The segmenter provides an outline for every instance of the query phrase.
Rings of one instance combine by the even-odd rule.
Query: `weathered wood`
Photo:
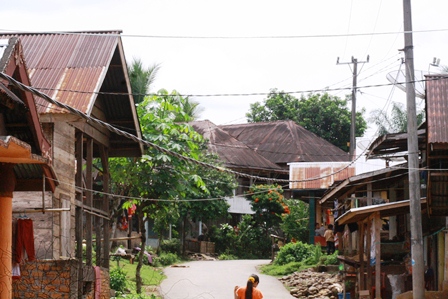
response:
[[[85,192],[86,200],[86,205],[90,210],[93,206],[93,191],[92,193],[93,185],[93,140],[91,137],[87,137],[85,146],[86,148],[86,167],[85,182],[86,188]],[[86,229],[86,265],[91,267],[92,263],[92,223],[93,219],[91,213],[85,213]]]
[[[376,260],[375,265],[375,298],[381,298],[381,231],[382,223],[379,212],[374,213],[374,226],[375,242],[374,247],[375,245],[375,256]]]
[[[78,260],[78,298],[83,298],[83,261],[82,257],[83,253],[82,251],[83,231],[83,215],[81,207],[76,207],[75,218],[75,225],[76,253],[75,253]],[[76,135],[75,153],[76,157],[76,174],[75,179],[77,187],[82,187],[82,177],[83,155],[83,132],[77,132]],[[76,195],[77,200],[82,202],[83,194],[78,192]]]

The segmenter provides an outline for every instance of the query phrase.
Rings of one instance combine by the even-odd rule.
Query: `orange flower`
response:
[[[255,201],[256,203],[259,202],[259,198],[256,198]]]

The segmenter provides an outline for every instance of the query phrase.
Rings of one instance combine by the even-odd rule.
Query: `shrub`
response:
[[[237,257],[231,254],[227,254],[223,253],[224,254],[220,254],[218,258],[220,260],[236,260],[237,258]]]
[[[126,275],[126,273],[122,268],[118,267],[110,270],[109,274],[110,276],[110,288],[116,291],[117,292],[122,293],[125,291],[127,282]]]
[[[173,239],[175,238],[168,240],[162,240],[160,247],[161,251],[175,254],[180,255],[181,251],[181,243],[179,239]]]
[[[314,255],[315,249],[314,245],[307,244],[300,242],[295,243],[289,243],[282,247],[279,252],[274,262],[274,264],[280,265],[284,265],[293,262],[301,262],[306,260]]]
[[[155,266],[167,266],[175,263],[179,261],[179,259],[177,255],[173,253],[161,253],[160,256],[156,257],[153,261]]]

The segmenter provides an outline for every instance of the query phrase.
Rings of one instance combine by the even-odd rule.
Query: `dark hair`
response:
[[[331,224],[329,224],[328,227],[328,229],[333,229],[333,225]]]
[[[247,299],[252,299],[253,284],[256,282],[259,283],[259,277],[257,275],[253,274],[252,273],[247,282],[246,290],[245,295],[245,297]],[[254,282],[253,283],[251,278],[253,278]]]

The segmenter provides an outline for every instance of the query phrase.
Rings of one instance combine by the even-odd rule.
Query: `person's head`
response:
[[[254,274],[250,274],[252,275],[248,278],[246,289],[245,298],[248,299],[252,299],[252,294],[253,288],[258,286],[259,282],[259,278],[258,275]]]
[[[315,223],[315,225],[316,229],[320,228],[320,224],[319,223]]]
[[[332,230],[333,229],[333,225],[331,224],[329,224],[328,227],[328,229]]]

